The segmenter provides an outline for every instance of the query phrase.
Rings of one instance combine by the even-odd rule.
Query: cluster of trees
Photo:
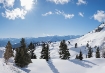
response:
[[[12,46],[9,40],[8,42],[5,48],[6,48],[4,55],[5,62],[7,65],[9,58],[14,57],[14,61],[16,65],[20,67],[24,67],[28,65],[30,63],[32,63],[31,59],[36,59],[37,58],[34,52],[35,50],[35,45],[31,42],[28,46],[27,48],[26,45],[25,40],[23,37],[20,42],[20,47],[13,49],[12,50]],[[42,45],[42,49],[40,58],[42,59],[46,59],[47,62],[50,58],[49,45],[44,43]],[[13,50],[17,51],[16,52],[15,57],[13,54]]]
[[[29,63],[32,63],[31,58],[36,58],[36,56],[35,55],[33,55],[33,51],[35,51],[33,50],[34,49],[34,47],[32,43],[29,45],[29,48],[26,47],[25,39],[23,38],[21,39],[21,41],[20,41],[20,47],[15,49],[16,50],[16,53],[15,56],[13,55],[13,49],[12,49],[12,46],[9,40],[6,46],[6,49],[4,54],[4,59],[5,59],[6,65],[8,63],[9,58],[14,57],[15,63],[16,65],[20,67],[24,67],[27,66]],[[30,55],[31,52],[31,55]],[[30,50],[30,51],[29,50]],[[28,53],[29,52],[29,53]]]
[[[93,51],[90,45],[90,48],[88,43],[87,42],[86,46],[88,49],[88,53],[86,54],[86,58],[90,58],[93,57]],[[96,49],[96,50],[95,54],[96,52],[95,56],[96,58],[100,58],[101,56],[100,55],[100,51],[99,47],[95,47]],[[78,59],[82,60],[83,59],[82,52],[81,50],[78,56],[78,54],[76,55],[76,59]],[[105,51],[102,52],[102,57],[105,58]],[[75,48],[77,48],[77,43],[75,43]]]
[[[23,37],[20,42],[20,47],[19,47],[15,49],[16,53],[14,56],[12,46],[9,40],[6,46],[6,49],[4,55],[5,62],[7,65],[9,58],[14,57],[14,60],[16,61],[14,61],[16,65],[20,67],[24,67],[31,63],[32,63],[31,59],[36,59],[37,58],[34,52],[35,51],[35,47],[37,47],[31,42],[28,46],[27,48],[26,46],[25,40]],[[59,50],[59,58],[66,60],[70,58],[71,55],[70,54],[69,50],[65,41],[66,40],[62,40],[60,43]],[[44,60],[49,61],[50,57],[50,55],[49,44],[47,43],[43,43],[42,45],[42,49],[40,59],[46,59]],[[92,55],[93,51],[91,47],[90,48],[88,43],[87,42],[86,47],[88,47],[88,52],[86,56],[86,58],[90,58],[94,55]],[[81,49],[79,55],[77,54],[75,59],[79,59],[82,60],[83,59],[83,55]],[[96,47],[96,58],[100,58],[100,52],[99,47]],[[105,59],[105,50],[102,54],[102,55]],[[75,48],[77,48],[77,43],[75,43]],[[69,44],[71,43],[69,42],[68,42]]]

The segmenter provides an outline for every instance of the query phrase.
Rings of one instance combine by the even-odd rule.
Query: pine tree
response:
[[[59,50],[60,58],[63,59],[69,59],[70,57],[69,49],[68,49],[66,44],[64,39],[63,42],[62,40],[59,47],[60,49]]]
[[[100,54],[99,47],[97,47],[96,54],[96,58],[100,58]]]
[[[89,44],[87,43],[86,47],[89,47]]]
[[[46,60],[47,62],[50,58],[50,55],[49,46],[47,43],[46,50]]]
[[[14,56],[13,53],[12,46],[9,40],[6,46],[6,49],[4,54],[4,58],[6,63],[7,65],[7,63],[9,59],[9,58]]]
[[[46,43],[42,44],[42,49],[40,58],[43,59],[45,59],[45,51],[46,49],[45,44]]]
[[[87,59],[87,54],[86,57]]]
[[[47,44],[46,46],[45,42],[42,46],[42,49],[40,58],[42,59],[46,59],[47,62],[50,58],[50,51],[49,53],[50,49],[49,51],[49,45]]]
[[[80,49],[79,59],[82,60],[83,59],[82,52]]]
[[[19,48],[16,49],[15,63],[16,65],[20,67],[24,67],[28,65],[28,64],[32,62],[31,59],[30,55],[28,53],[28,49],[26,47],[25,39],[23,37],[20,42],[20,44],[21,44]]]
[[[77,54],[75,59],[79,59],[79,58],[78,54]]]
[[[77,48],[77,43],[75,43],[75,48]]]
[[[35,47],[33,43],[31,41],[28,47],[31,51],[32,50],[36,48]]]
[[[31,41],[28,47],[29,51],[30,51],[31,59],[36,59],[36,56],[34,52],[35,51],[35,47],[33,43]]]
[[[88,49],[88,58],[91,58],[92,56],[92,48],[90,46]]]

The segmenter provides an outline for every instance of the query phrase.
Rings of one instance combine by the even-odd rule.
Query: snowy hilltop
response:
[[[85,45],[88,43],[89,43],[91,47],[99,46],[100,47],[104,46],[105,40],[105,23],[103,23],[100,25],[92,31],[88,33],[87,34],[82,36],[83,37],[81,37],[70,41],[74,41],[71,43],[78,43],[78,46]]]

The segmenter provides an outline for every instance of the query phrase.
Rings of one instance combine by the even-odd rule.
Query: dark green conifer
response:
[[[70,58],[69,48],[68,50],[67,45],[65,42],[65,40],[64,40],[62,41],[61,42],[59,48],[60,48],[59,51],[60,57],[61,59],[65,59],[65,60]]]
[[[86,47],[89,47],[89,44],[87,43]]]
[[[77,43],[75,43],[75,48],[77,48]]]
[[[79,59],[79,58],[78,54],[77,54],[75,59]]]
[[[45,42],[42,46],[42,49],[40,58],[42,59],[46,59],[47,62],[50,58],[50,54],[49,45],[47,44],[46,46]]]
[[[79,59],[82,60],[83,59],[82,52],[80,49]]]
[[[99,47],[97,47],[96,52],[96,58],[100,58],[100,54]]]
[[[29,51],[30,51],[31,59],[36,59],[37,58],[35,52],[34,54],[35,48],[35,47],[33,43],[31,41],[28,47]]]
[[[31,60],[31,56],[29,55],[28,50],[26,47],[25,39],[23,37],[20,42],[20,44],[21,44],[19,48],[16,49],[15,63],[16,65],[20,67],[24,67],[28,65],[28,64],[32,62]]]
[[[93,52],[91,47],[89,47],[88,50],[88,58],[91,58],[92,56],[92,52]]]

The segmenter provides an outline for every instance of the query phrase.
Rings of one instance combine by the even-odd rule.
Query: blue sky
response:
[[[95,28],[100,24],[105,21],[105,0],[68,0],[0,0],[0,38],[13,38],[30,37],[39,37],[43,36],[60,35],[83,35],[87,33]]]

